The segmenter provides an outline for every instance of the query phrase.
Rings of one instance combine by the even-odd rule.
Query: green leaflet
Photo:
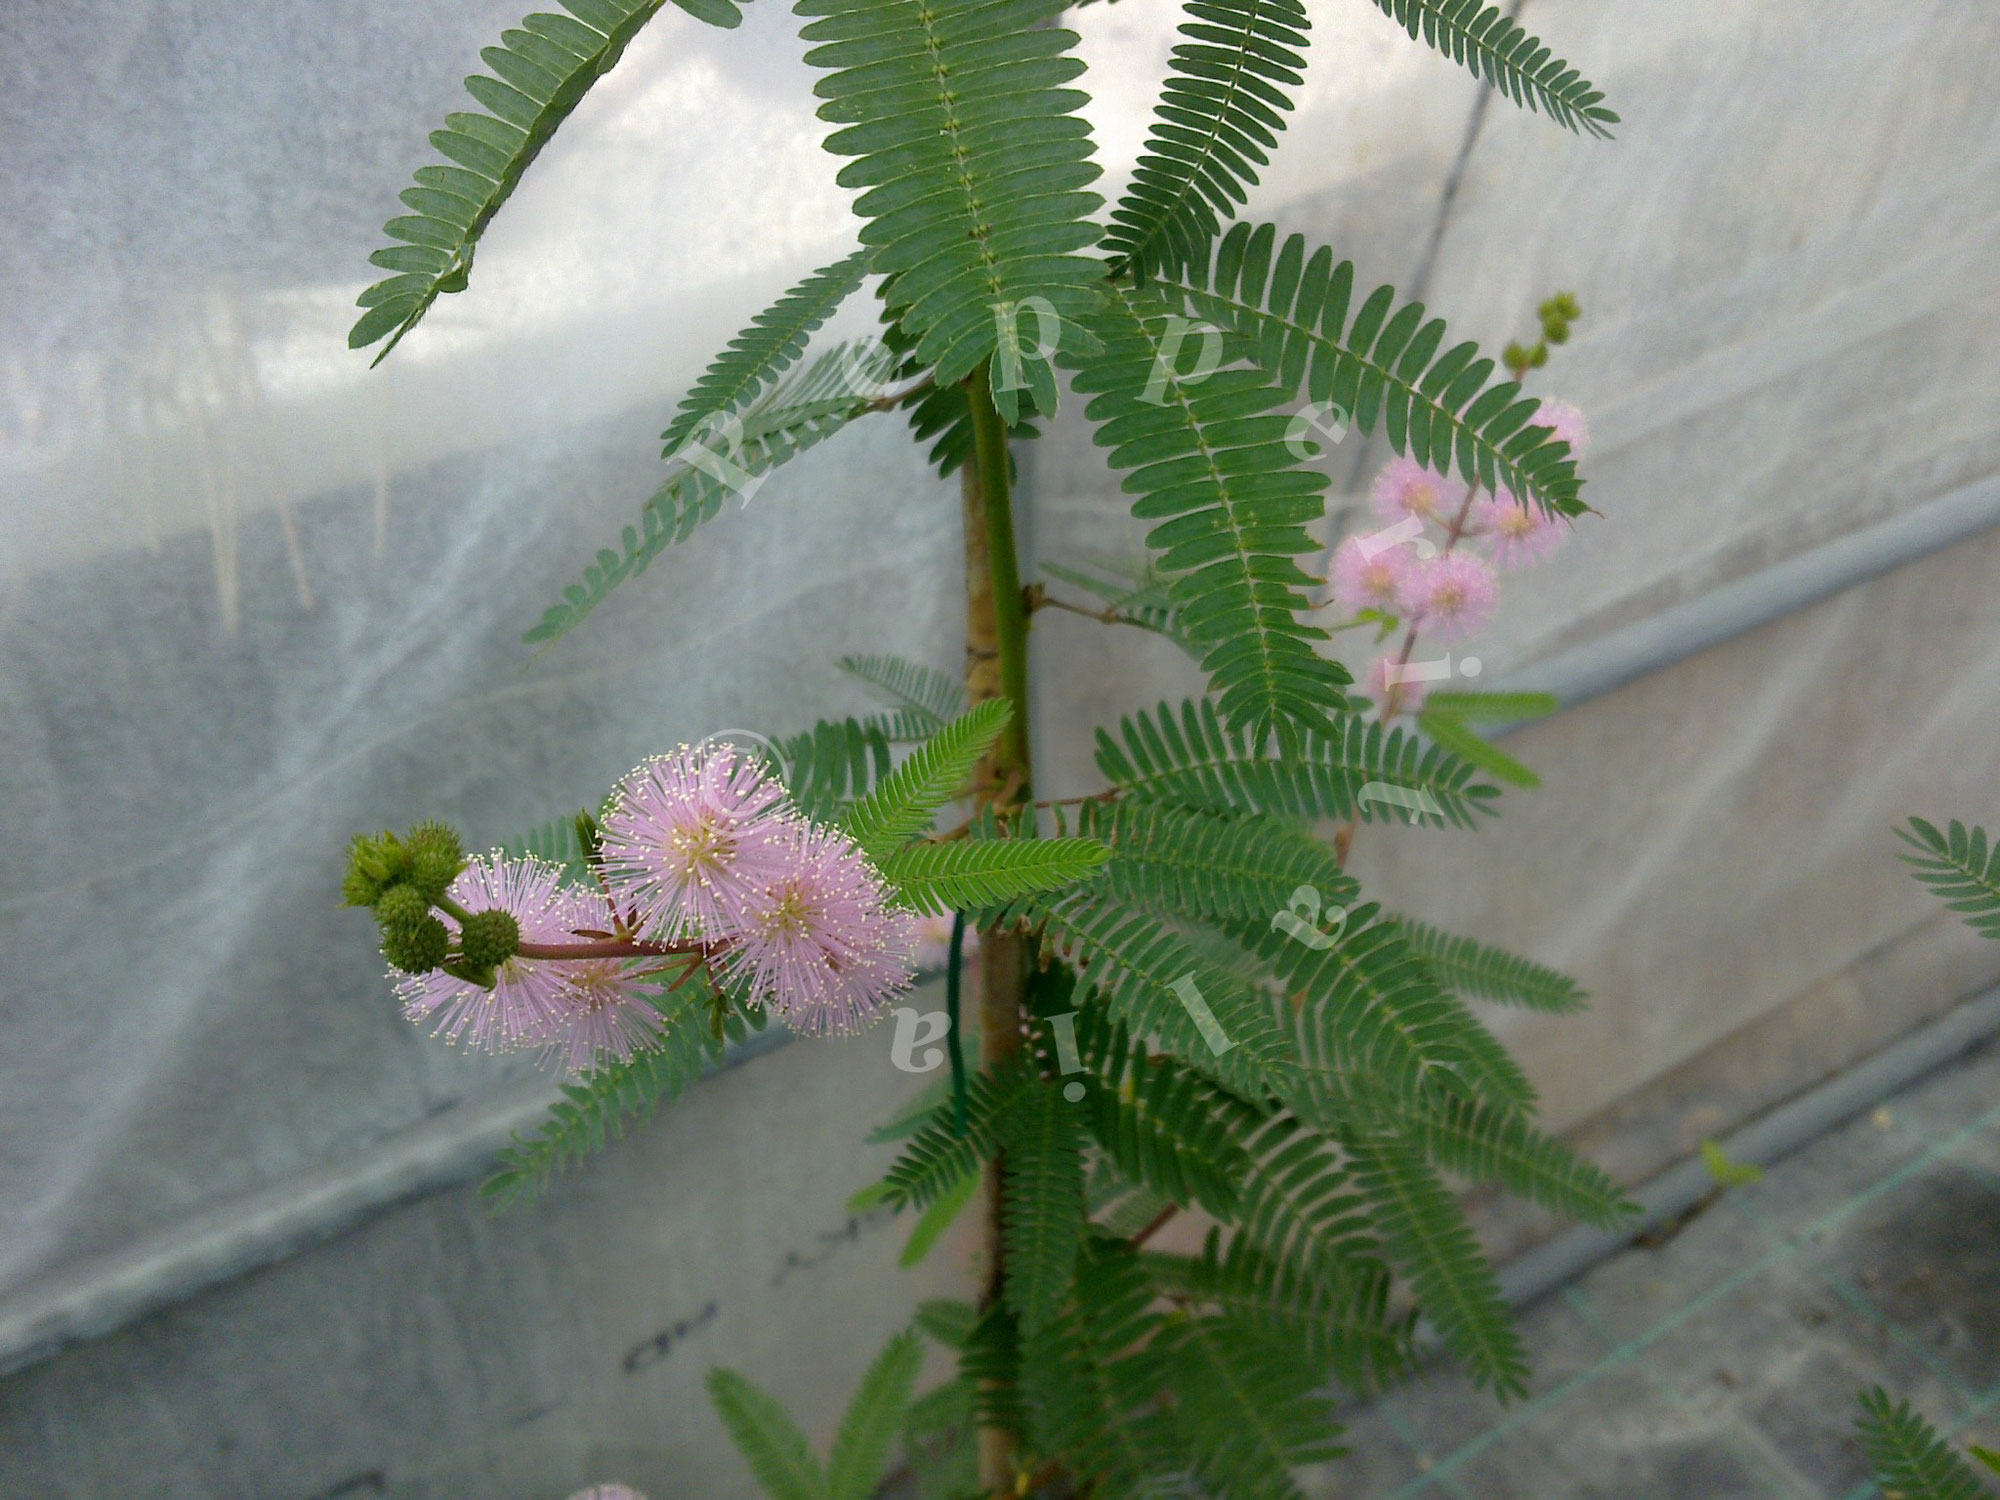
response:
[[[1124,903],[1211,920],[1269,921],[1290,909],[1295,894],[1309,888],[1314,912],[1353,901],[1359,889],[1328,847],[1283,821],[1256,814],[1230,813],[1135,801],[1087,803],[1079,810],[1078,831],[1102,840],[1113,853],[1100,887]]]
[[[1055,1318],[1068,1296],[1084,1225],[1080,1113],[1056,1086],[1032,1078],[1013,1097],[998,1122],[1006,1189],[1003,1205],[1003,1241],[1006,1259],[1005,1298],[1024,1335],[1031,1335]]]
[[[893,1445],[908,1410],[923,1360],[923,1342],[914,1332],[907,1331],[892,1337],[864,1374],[833,1442],[826,1473],[828,1500],[870,1500],[884,1476]]]
[[[1374,0],[1379,8],[1409,32],[1493,85],[1516,104],[1540,110],[1561,125],[1578,132],[1605,138],[1611,133],[1604,127],[1619,123],[1619,116],[1601,104],[1604,95],[1498,8],[1475,0]]]
[[[1604,1171],[1542,1134],[1517,1115],[1498,1111],[1486,1104],[1456,1096],[1431,1102],[1411,1127],[1411,1135],[1440,1167],[1471,1181],[1493,1183],[1561,1215],[1607,1229],[1622,1228],[1637,1209]]]
[[[1154,1346],[1166,1366],[1195,1469],[1211,1493],[1304,1500],[1290,1472],[1296,1466],[1327,1461],[1341,1454],[1333,1395],[1324,1386],[1323,1372],[1293,1340],[1225,1315],[1170,1320]]]
[[[663,0],[558,0],[570,14],[536,13],[502,35],[502,46],[485,48],[480,55],[496,76],[468,76],[464,86],[488,113],[453,113],[429,141],[452,164],[421,167],[402,197],[411,214],[388,221],[383,232],[401,243],[373,252],[370,263],[393,274],[365,289],[358,301],[364,312],[349,334],[350,348],[362,348],[388,337],[377,364],[424,315],[438,295],[465,289],[478,240],[533,160],[594,83],[617,63],[627,44],[661,7]],[[742,17],[735,0],[676,0],[688,13],[717,26],[734,27]]]
[[[1092,876],[1110,855],[1108,848],[1090,838],[975,840],[933,844],[917,844],[882,857],[877,865],[908,907],[930,914],[979,908],[1031,892],[1056,890]]]
[[[1086,96],[1063,86],[1083,72],[1073,33],[1044,25],[1063,8],[1058,0],[798,0],[794,12],[812,20],[802,28],[809,64],[828,70],[816,85],[822,119],[839,127],[824,143],[833,154],[855,158],[839,175],[841,186],[866,188],[855,204],[874,269],[888,276],[884,297],[913,341],[912,357],[947,387],[986,363],[1005,418],[1018,419],[1018,391],[1029,389],[1039,410],[1054,412],[1053,372],[1036,351],[1051,340],[1075,348],[1075,320],[1096,302],[1104,263],[1078,253],[1095,243],[1101,232],[1089,219],[1103,201],[1085,188],[1099,176],[1087,123],[1076,112]],[[1041,307],[1051,311],[1055,328],[1045,328]]]
[[[1966,914],[1969,925],[1986,937],[2000,938],[2000,846],[1990,847],[1984,828],[1968,827],[1954,818],[1946,834],[1924,819],[1911,817],[1909,830],[1897,830],[1900,837],[1919,853],[1898,856],[1915,868],[1915,877],[1943,899],[1949,909]]]
[[[785,784],[794,804],[808,817],[830,822],[890,773],[891,755],[889,738],[881,726],[849,719],[837,722],[822,721],[809,731],[780,741]]]
[[[1171,50],[1169,75],[1130,188],[1111,214],[1105,244],[1117,257],[1113,275],[1128,271],[1140,285],[1160,266],[1173,271],[1205,255],[1223,217],[1232,217],[1269,158],[1292,104],[1287,91],[1301,85],[1309,21],[1299,0],[1188,0],[1185,11],[1193,19],[1178,29],[1185,40]]]
[[[883,859],[928,827],[938,808],[962,792],[980,758],[1005,727],[1012,710],[1006,699],[994,699],[974,707],[933,736],[843,815],[844,827],[871,858]]]
[[[981,1179],[977,1171],[967,1172],[924,1211],[913,1228],[898,1259],[898,1265],[906,1269],[921,1263],[938,1241],[977,1194]]]
[[[1525,1393],[1528,1370],[1521,1344],[1498,1284],[1454,1198],[1412,1144],[1392,1134],[1370,1132],[1344,1138],[1356,1182],[1367,1201],[1391,1255],[1408,1276],[1421,1306],[1477,1386],[1491,1386],[1502,1398]]]
[[[1876,1471],[1877,1481],[1884,1491],[1906,1500],[1990,1500],[1991,1492],[1981,1484],[1972,1470],[1904,1400],[1892,1404],[1887,1392],[1876,1386],[1861,1396],[1862,1414],[1856,1423],[1858,1436]]]
[[[1441,986],[1466,996],[1553,1013],[1572,1013],[1587,1005],[1588,995],[1569,977],[1531,961],[1405,917],[1394,918],[1406,941],[1421,955]]]
[[[1319,549],[1305,525],[1321,515],[1327,478],[1305,466],[1305,449],[1287,441],[1292,419],[1277,410],[1288,394],[1254,371],[1222,369],[1195,383],[1167,377],[1190,357],[1180,346],[1185,331],[1164,299],[1151,293],[1117,288],[1087,324],[1106,352],[1073,366],[1075,390],[1091,397],[1085,409],[1112,468],[1132,470],[1123,483],[1136,519],[1153,524],[1147,536],[1187,639],[1194,644],[1225,721],[1257,739],[1326,728],[1329,713],[1344,707],[1348,673],[1313,648],[1327,633],[1303,622],[1309,579],[1294,559]]]
[[[1227,728],[1208,701],[1186,700],[1177,719],[1168,704],[1122,720],[1117,741],[1102,727],[1097,732],[1096,765],[1114,784],[1144,799],[1223,811],[1260,812],[1294,819],[1349,818],[1402,821],[1402,811],[1377,802],[1356,803],[1356,795],[1374,780],[1426,793],[1455,827],[1475,827],[1475,813],[1490,812],[1497,789],[1474,781],[1473,767],[1442,748],[1423,745],[1415,736],[1348,713],[1337,717],[1330,733],[1309,736],[1283,759],[1264,753],[1245,733]]]
[[[657,555],[686,540],[698,526],[720,514],[724,501],[734,495],[745,506],[766,474],[878,407],[875,396],[854,393],[854,370],[879,371],[884,358],[878,346],[833,347],[792,378],[766,392],[742,413],[717,413],[703,419],[676,450],[675,468],[642,507],[639,528],[627,524],[621,535],[622,553],[606,548],[584,569],[583,582],[564,589],[564,601],[547,609],[541,621],[522,636],[525,643],[550,643],[571,631],[621,583],[644,572]]]
[[[867,271],[868,252],[858,250],[795,285],[763,312],[716,357],[679,405],[675,416],[662,434],[663,457],[671,459],[684,441],[699,427],[718,417],[745,410],[765,387],[801,356],[810,337],[861,283]]]
[[[1462,479],[1531,499],[1547,512],[1574,517],[1585,509],[1571,450],[1546,427],[1529,425],[1541,404],[1512,381],[1487,385],[1495,367],[1470,341],[1443,348],[1445,324],[1413,301],[1396,309],[1394,288],[1382,285],[1354,308],[1355,271],[1351,262],[1336,264],[1325,246],[1307,254],[1304,236],[1293,234],[1278,248],[1275,225],[1238,224],[1218,244],[1212,259],[1202,256],[1177,275],[1162,274],[1157,284],[1175,307],[1232,333],[1226,357],[1248,357],[1288,394],[1337,408],[1365,436],[1380,424],[1392,448],[1444,474],[1456,464]]]
[[[1184,1207],[1195,1202],[1225,1221],[1239,1208],[1240,1183],[1251,1167],[1250,1157],[1236,1139],[1233,1113],[1212,1084],[1171,1057],[1150,1057],[1144,1043],[1130,1043],[1122,1026],[1111,1035],[1093,1039],[1086,1028],[1081,1050],[1098,1075],[1099,1086],[1090,1090],[1086,1105],[1092,1133],[1123,1176]],[[1085,1012],[1084,1020],[1103,1030],[1093,1013]]]
[[[719,1367],[709,1370],[706,1383],[711,1402],[757,1479],[772,1500],[829,1500],[825,1474],[811,1451],[808,1440],[774,1397],[734,1371]]]
[[[1525,789],[1534,789],[1540,787],[1540,778],[1536,773],[1466,727],[1463,721],[1448,713],[1426,707],[1418,716],[1419,729],[1437,744],[1489,774]]]
[[[516,1134],[500,1154],[495,1173],[481,1186],[480,1193],[502,1209],[533,1198],[551,1177],[622,1134],[627,1116],[648,1117],[663,1103],[672,1102],[698,1079],[707,1060],[721,1055],[722,1045],[709,1030],[709,991],[698,980],[661,1002],[667,1024],[662,1038],[627,1061],[606,1063],[562,1086],[563,1099],[552,1106],[549,1115],[530,1137]]]
[[[1232,1321],[1288,1340],[1318,1369],[1331,1368],[1340,1382],[1352,1391],[1382,1390],[1415,1367],[1413,1314],[1391,1315],[1388,1303],[1390,1280],[1387,1274],[1350,1279],[1326,1275],[1266,1252],[1248,1235],[1236,1235],[1223,1252],[1220,1231],[1212,1228],[1200,1257],[1153,1254],[1143,1256],[1149,1278],[1158,1290],[1228,1314]]]
[[[842,670],[879,690],[920,722],[928,721],[928,733],[934,733],[966,710],[964,689],[958,681],[938,670],[892,655],[842,656],[837,663]]]

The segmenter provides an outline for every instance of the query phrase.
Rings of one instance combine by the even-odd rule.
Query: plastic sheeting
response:
[[[516,12],[484,1],[454,8],[352,3],[286,14],[211,3],[15,12],[1,66],[14,169],[0,186],[10,299],[0,313],[0,1010],[10,1042],[0,1062],[0,1297],[374,1144],[508,1083],[508,1070],[425,1043],[392,1015],[361,919],[330,908],[340,843],[351,830],[437,813],[493,839],[578,803],[659,742],[731,725],[783,729],[860,702],[824,670],[842,650],[897,650],[951,667],[959,639],[957,500],[888,424],[836,438],[620,592],[577,636],[531,659],[516,638],[651,488],[650,435],[701,362],[769,296],[852,242],[785,14],[760,6],[730,35],[663,14],[547,151],[482,248],[477,277],[372,376],[341,339],[375,231],[472,57]],[[1530,331],[1534,303],[1561,286],[1587,313],[1544,381],[1592,415],[1591,519],[1559,558],[1515,580],[1479,651],[1495,675],[1994,471],[1999,200],[1992,75],[2000,16],[1944,0],[1716,6],[1529,0],[1521,16],[1607,89],[1626,120],[1615,143],[1581,141],[1480,91],[1360,1],[1313,0],[1317,42],[1296,123],[1252,212],[1308,232],[1494,345]],[[1977,816],[1995,775],[1992,545],[1970,542],[1525,733],[1510,745],[1548,778],[1480,837],[1364,834],[1356,865],[1373,889],[1426,916],[1570,967],[1599,997],[1587,1019],[1506,1023],[1559,1125],[1585,1118],[1743,1025],[1902,945],[1972,949],[1896,866],[1888,822],[1906,811]],[[464,1445],[502,1421],[494,1384],[433,1364],[430,1324],[472,1306],[381,1249],[427,1227],[448,1240],[481,1211],[454,1194],[224,1294],[273,1299],[231,1327],[154,1325],[15,1379],[33,1493],[206,1493],[193,1462],[135,1482],[141,1447],[106,1442],[67,1468],[52,1457],[114,1422],[196,1451],[214,1411],[147,1391],[132,1371],[185,1365],[276,1427],[298,1368],[268,1347],[374,1287],[415,1310],[308,1357],[352,1378],[323,1399],[360,1402],[421,1370],[453,1387],[431,1426],[383,1449],[384,1494],[453,1494]],[[1197,683],[1168,646],[1048,615],[1036,621],[1042,786],[1051,795],[1090,787],[1088,727]],[[1173,14],[1134,2],[1079,11],[1114,189],[1136,154]],[[1129,548],[1137,539],[1074,411],[1027,458],[1033,549]],[[494,1280],[494,1298],[547,1277],[625,1295],[607,1267],[643,1244],[678,1266],[732,1255],[676,1227],[584,1234],[599,1197]],[[661,1449],[644,1399],[505,1440],[536,1460],[478,1474],[482,1494],[559,1495],[551,1454]],[[814,1370],[826,1420],[866,1348]],[[730,1085],[783,1097],[800,1048]],[[1348,491],[1385,455],[1350,438],[1332,470]],[[264,1449],[241,1488],[282,1494],[285,1453]],[[865,1284],[875,1309],[909,1293],[886,1275]],[[575,1366],[573,1397],[611,1379]]]

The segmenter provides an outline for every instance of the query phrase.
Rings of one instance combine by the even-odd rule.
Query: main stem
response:
[[[967,383],[975,443],[975,461],[963,469],[964,528],[967,584],[966,694],[973,704],[1004,697],[1013,707],[1008,727],[974,773],[975,808],[1020,806],[1032,799],[1028,728],[1027,616],[1015,542],[1011,502],[1011,477],[1005,426],[993,402],[987,369],[983,366]],[[1025,938],[1015,931],[985,930],[980,939],[982,1065],[992,1068],[1021,1049],[1026,980],[1032,968]],[[1004,1178],[1001,1158],[986,1167],[983,1197],[983,1278],[978,1305],[982,1311],[1001,1301],[1004,1285]],[[982,1426],[979,1436],[980,1483],[988,1495],[1014,1494],[1016,1460],[1013,1434],[999,1428]]]

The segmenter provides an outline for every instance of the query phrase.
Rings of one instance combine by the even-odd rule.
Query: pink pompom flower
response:
[[[655,1043],[665,1031],[664,1017],[645,996],[630,960],[609,957],[552,961],[561,979],[554,1012],[535,1038],[543,1044],[545,1060],[557,1062],[568,1072],[580,1072],[609,1060],[629,1061],[634,1052]],[[563,894],[571,933],[610,931],[613,916],[611,905],[601,893],[573,887]]]
[[[1572,458],[1580,458],[1589,444],[1589,429],[1584,414],[1575,405],[1559,400],[1543,400],[1527,426],[1552,427],[1555,438],[1569,443]]]
[[[1398,606],[1398,601],[1412,563],[1411,551],[1401,544],[1373,547],[1364,546],[1365,537],[1349,537],[1335,551],[1329,576],[1333,598],[1341,607],[1353,611],[1370,608],[1393,612]]]
[[[591,1486],[570,1496],[567,1500],[646,1500],[645,1496],[635,1489],[622,1484],[613,1483]]]
[[[1455,551],[1413,564],[1401,596],[1404,614],[1424,631],[1445,640],[1461,639],[1478,631],[1489,620],[1498,598],[1497,576],[1490,562],[1465,551]]]
[[[746,902],[789,867],[783,839],[797,818],[780,784],[759,762],[724,744],[704,751],[684,746],[635,767],[618,785],[602,828],[602,865],[613,899],[633,910],[637,928],[647,936],[668,941],[724,934],[739,925]]]
[[[1475,501],[1474,518],[1479,534],[1488,542],[1493,561],[1501,568],[1517,568],[1537,561],[1560,546],[1566,537],[1567,528],[1564,523],[1546,514],[1537,506],[1518,501],[1504,487],[1494,496]]]
[[[783,1016],[794,1031],[817,1035],[859,1031],[878,1017],[912,980],[917,926],[915,916],[889,906],[887,887],[856,845],[838,831],[806,823],[791,826],[782,842],[786,868],[748,899],[724,962],[725,972],[746,984],[753,998]]]
[[[1447,527],[1454,520],[1467,492],[1466,487],[1455,479],[1439,474],[1410,458],[1397,458],[1386,465],[1373,482],[1371,497],[1377,513],[1386,521],[1395,522],[1412,516]]]
[[[434,1022],[434,1034],[490,1052],[542,1041],[564,1010],[565,962],[516,957],[498,966],[491,990],[438,970],[416,975],[397,975],[396,992],[407,1018],[416,1023]],[[469,912],[499,908],[514,917],[524,942],[575,943],[572,921],[577,909],[572,898],[561,889],[561,867],[531,858],[509,860],[497,850],[490,855],[473,857],[448,889],[448,897]],[[447,913],[438,913],[455,937],[459,923]]]

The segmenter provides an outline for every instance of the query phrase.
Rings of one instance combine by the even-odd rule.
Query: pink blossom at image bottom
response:
[[[1463,638],[1479,631],[1489,620],[1498,598],[1498,581],[1492,565],[1484,559],[1460,550],[1414,563],[1401,597],[1404,614],[1428,636],[1447,641]]]
[[[784,839],[797,817],[779,783],[760,762],[725,744],[703,750],[685,746],[641,764],[619,782],[602,828],[602,852],[606,883],[620,905],[633,909],[638,930],[663,940],[725,935],[738,925],[747,901],[787,869]]]
[[[641,1492],[622,1484],[607,1484],[590,1487],[576,1492],[567,1500],[648,1500]]]
[[[565,976],[559,962],[516,958],[500,966],[490,990],[437,970],[417,976],[391,972],[406,1016],[414,1023],[432,1022],[435,1034],[488,1052],[542,1041],[563,1012]],[[561,888],[561,867],[531,858],[511,860],[496,852],[472,858],[447,891],[451,899],[470,912],[499,908],[514,916],[524,942],[572,942],[573,901]],[[447,914],[439,915],[455,936],[458,923]]]
[[[882,880],[852,841],[834,830],[804,824],[793,829],[786,844],[788,871],[760,891],[747,906],[739,935],[724,961],[732,975],[747,983],[755,998],[785,1018],[792,1030],[814,1035],[855,1032],[874,1021],[911,982],[918,924],[913,916],[890,907]]]
[[[1503,488],[1497,496],[1480,498],[1474,505],[1474,520],[1481,538],[1487,542],[1492,559],[1500,568],[1511,568],[1525,566],[1541,559],[1563,544],[1568,530],[1567,524],[1546,514],[1537,506],[1519,502]]]
[[[1467,493],[1466,486],[1456,479],[1441,475],[1412,459],[1399,457],[1386,465],[1372,482],[1371,497],[1376,511],[1385,521],[1396,522],[1412,516],[1446,526],[1454,519]]]
[[[1343,608],[1354,611],[1370,608],[1392,612],[1398,608],[1399,596],[1414,559],[1410,550],[1403,544],[1381,546],[1371,554],[1360,537],[1350,537],[1335,550],[1329,577],[1334,600]]]

